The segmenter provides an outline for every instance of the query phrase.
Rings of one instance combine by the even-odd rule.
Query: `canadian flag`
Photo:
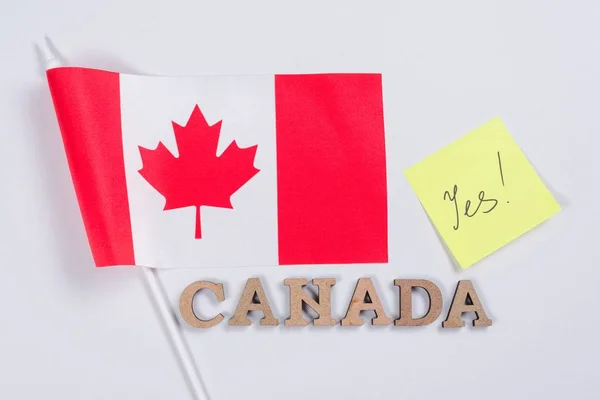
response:
[[[219,75],[180,77],[137,76],[77,67],[58,67],[46,72],[77,197],[96,266],[135,265],[164,268],[322,264],[385,263],[388,259],[388,228],[386,160],[381,74]]]

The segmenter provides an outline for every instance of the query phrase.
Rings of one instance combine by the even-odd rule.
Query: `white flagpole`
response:
[[[147,267],[140,267],[142,271],[154,300],[172,343],[180,361],[181,365],[184,370],[195,400],[210,400],[200,379],[192,358],[182,336],[181,328],[172,312],[165,295],[160,286],[158,279],[157,273],[154,269]]]
[[[165,326],[173,347],[184,371],[189,385],[195,400],[210,400],[202,383],[188,348],[184,341],[181,328],[174,314],[171,309],[167,298],[160,285],[156,271],[148,267],[139,267],[142,271],[148,288],[151,294],[164,326]],[[43,46],[37,46],[44,61],[44,66],[46,70],[53,68],[60,67],[61,63],[53,48],[52,44],[46,36]]]

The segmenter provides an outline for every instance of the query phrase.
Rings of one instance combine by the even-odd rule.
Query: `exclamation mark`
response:
[[[498,150],[497,154],[499,167],[501,179],[503,187],[505,186],[505,183],[503,174],[501,158],[500,156],[500,152]],[[507,202],[508,203],[509,203],[508,199]]]

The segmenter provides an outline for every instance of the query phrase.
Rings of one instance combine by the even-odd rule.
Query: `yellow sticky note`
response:
[[[405,175],[428,215],[455,258],[462,268],[467,268],[549,218],[560,210],[560,206],[549,192],[508,131],[500,118],[495,118],[406,170]]]

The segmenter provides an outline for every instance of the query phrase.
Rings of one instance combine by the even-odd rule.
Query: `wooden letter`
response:
[[[394,321],[394,326],[421,326],[430,324],[438,318],[442,310],[442,296],[439,288],[433,282],[426,280],[409,280],[395,279],[394,284],[399,287],[400,305],[400,318]],[[420,288],[424,289],[428,296],[429,300],[429,308],[425,315],[417,319],[413,319],[412,314],[412,288]]]
[[[228,322],[229,325],[238,326],[247,326],[251,325],[251,320],[247,316],[249,311],[261,311],[264,315],[260,321],[260,325],[265,326],[277,326],[279,322],[273,315],[265,293],[259,279],[257,278],[249,278],[243,292],[238,302],[237,308],[233,317]]]
[[[472,312],[476,313],[476,319],[472,321],[474,327],[492,326],[492,321],[487,316],[472,284],[470,280],[458,282],[455,294],[446,320],[442,324],[442,328],[455,328],[464,327],[465,324],[461,317],[463,313]]]
[[[194,311],[193,306],[194,297],[200,290],[205,289],[210,290],[216,297],[219,302],[221,302],[225,299],[223,286],[221,283],[217,284],[206,281],[198,281],[191,284],[184,289],[180,298],[180,312],[185,322],[191,326],[198,328],[209,328],[214,326],[221,322],[225,317],[220,313],[210,320],[205,320],[198,318]]]
[[[316,326],[331,326],[336,324],[336,320],[331,318],[331,288],[335,283],[335,278],[312,279],[312,283],[318,287],[318,294],[316,300],[302,289],[309,281],[304,278],[291,278],[284,280],[284,285],[289,286],[290,296],[290,318],[284,321],[285,326],[306,326],[310,323],[303,318],[303,303],[316,312],[318,316],[312,323]]]
[[[391,323],[391,319],[386,315],[375,289],[370,278],[360,278],[357,283],[356,287],[345,317],[341,322],[341,326],[359,326],[363,325],[363,320],[360,316],[360,311],[374,311],[377,317],[372,319],[372,325],[388,325]]]

